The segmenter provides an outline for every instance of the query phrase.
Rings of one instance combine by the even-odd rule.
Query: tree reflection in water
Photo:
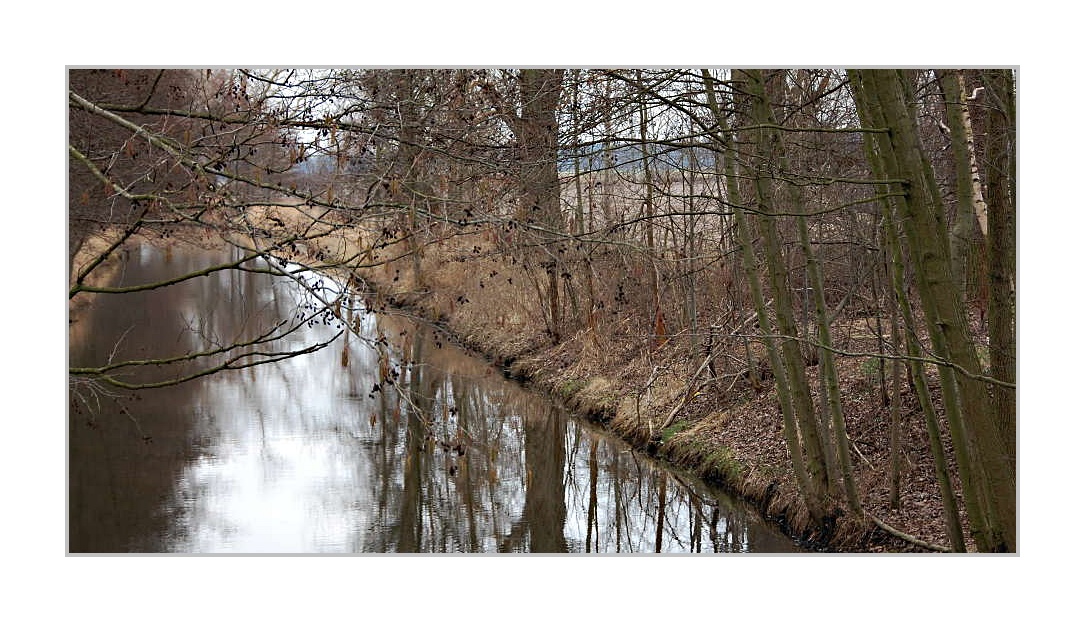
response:
[[[231,374],[215,375],[161,392],[146,393],[133,414],[162,441],[151,446],[140,443],[105,408],[95,429],[74,416],[70,426],[70,546],[73,551],[282,552],[518,552],[557,553],[797,551],[792,542],[739,505],[629,450],[627,446],[572,418],[545,398],[506,380],[498,370],[460,351],[441,334],[408,320],[368,313],[357,298],[339,317],[357,332],[311,355]],[[237,334],[296,312],[303,298],[290,282],[268,283],[269,276],[232,272],[228,278],[204,279],[147,295],[137,319],[105,298],[79,343],[72,343],[72,359],[91,359],[115,346],[119,335],[129,331],[125,347],[161,347],[162,335],[178,335],[182,344]],[[141,264],[139,279],[162,278],[171,268],[161,258]],[[322,338],[336,327],[317,324],[287,347]],[[170,262],[195,263],[216,259],[176,249]]]

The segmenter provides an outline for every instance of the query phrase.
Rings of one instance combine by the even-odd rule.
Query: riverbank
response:
[[[275,341],[275,351],[295,351],[327,338],[335,343],[283,365],[255,366],[140,394],[100,393],[96,403],[87,384],[75,395],[68,414],[72,482],[71,551],[79,553],[375,553],[495,553],[799,552],[794,543],[736,499],[704,488],[689,474],[664,467],[582,419],[578,421],[546,395],[506,378],[486,360],[459,347],[429,324],[392,311],[342,318],[354,329],[338,338],[343,325],[334,321],[304,322]],[[338,291],[341,283],[305,274],[305,288],[264,272],[261,260],[243,270],[196,278],[135,294],[99,295],[82,323],[85,340],[72,340],[69,353],[75,365],[188,350],[211,331],[231,335],[261,334],[314,303],[313,291]],[[237,252],[221,244],[212,248],[134,239],[121,268],[125,285],[159,283],[229,261]],[[172,370],[157,366],[148,372],[156,379],[174,375]]]
[[[712,375],[702,356],[690,356],[699,346],[675,337],[658,343],[627,314],[572,332],[554,343],[549,334],[527,319],[531,307],[513,289],[515,279],[499,257],[490,259],[475,246],[470,253],[427,253],[420,267],[421,283],[412,278],[412,267],[405,259],[359,273],[374,289],[376,304],[401,308],[434,322],[469,349],[493,361],[510,376],[538,388],[563,401],[570,411],[599,423],[639,449],[670,462],[753,503],[768,518],[813,550],[840,552],[928,552],[949,547],[941,501],[924,418],[913,396],[905,393],[902,406],[900,504],[893,508],[888,477],[891,459],[889,405],[882,394],[877,367],[867,359],[840,357],[838,364],[857,486],[864,510],[882,524],[840,516],[827,525],[816,525],[804,506],[792,474],[772,379],[729,374]],[[837,336],[857,350],[877,350],[873,338],[859,344],[872,319],[857,320],[856,330]],[[716,355],[722,357],[758,357],[757,344],[750,342]],[[817,366],[807,368],[812,387],[818,387]],[[936,375],[928,376],[936,401],[940,400]],[[943,442],[949,444],[949,435],[943,421]],[[955,479],[957,472],[950,456],[950,469]]]
[[[349,272],[369,284],[374,307],[405,310],[438,326],[468,349],[493,362],[509,376],[557,397],[574,413],[598,423],[641,450],[672,463],[753,503],[767,517],[811,549],[844,552],[923,552],[931,549],[895,536],[871,522],[839,518],[825,529],[815,525],[804,507],[792,477],[772,378],[731,373],[742,365],[726,365],[726,359],[760,359],[757,343],[733,340],[715,348],[715,359],[704,358],[702,345],[678,335],[662,340],[641,327],[635,310],[617,308],[609,314],[594,316],[583,329],[571,330],[555,343],[538,317],[538,302],[531,299],[529,287],[538,277],[505,256],[489,252],[493,241],[481,236],[460,236],[454,244],[429,246],[417,264],[399,247],[385,250],[393,260]],[[890,457],[889,410],[881,395],[877,368],[860,358],[837,359],[859,495],[866,511],[912,539],[942,548],[949,545],[923,416],[910,395],[904,398],[901,443],[903,459],[899,509],[891,507],[888,477]],[[361,236],[356,230],[312,240],[295,258],[310,263],[334,264],[359,252]],[[838,336],[857,350],[872,350],[868,319],[861,319],[853,331]],[[807,368],[812,386],[817,387],[816,365]],[[929,375],[937,399],[937,378]]]

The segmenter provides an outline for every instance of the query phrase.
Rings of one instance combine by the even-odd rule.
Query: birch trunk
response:
[[[955,171],[957,204],[955,212],[955,221],[951,231],[950,244],[954,280],[962,291],[967,291],[968,258],[973,241],[973,233],[977,223],[983,236],[987,237],[987,207],[982,194],[975,152],[974,136],[966,99],[963,72],[959,70],[939,70],[935,72],[942,87]]]

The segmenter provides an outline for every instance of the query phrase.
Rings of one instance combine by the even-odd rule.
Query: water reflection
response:
[[[364,312],[362,301],[353,298],[337,318],[325,319],[287,337],[286,347],[300,347],[328,338],[346,326],[356,328],[319,352],[269,365],[215,375],[172,388],[145,392],[134,402],[122,394],[105,400],[100,414],[73,409],[70,422],[69,541],[70,551],[244,553],[351,552],[793,552],[794,544],[732,501],[666,470],[593,429],[576,422],[544,398],[505,380],[499,371],[464,354],[440,334],[408,321]],[[134,297],[101,297],[91,318],[70,337],[72,364],[100,364],[104,356],[132,356],[144,351],[188,350],[254,333],[305,310],[313,299],[288,280],[266,275],[226,272]],[[168,260],[162,251],[146,245],[132,253],[123,280],[142,283],[221,260],[210,252],[174,249]],[[336,290],[334,281],[314,279],[309,283]]]

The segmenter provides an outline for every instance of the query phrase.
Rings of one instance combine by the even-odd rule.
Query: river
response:
[[[210,375],[175,386],[134,392],[96,387],[81,381],[70,385],[68,456],[68,550],[72,553],[459,553],[463,552],[614,553],[794,553],[801,549],[744,504],[646,456],[569,414],[547,398],[506,379],[499,369],[461,350],[440,332],[409,319],[365,311],[365,301],[350,295],[338,314],[321,313],[317,298],[343,291],[335,280],[310,273],[298,274],[308,289],[283,276],[228,270],[139,294],[97,295],[90,310],[69,327],[69,364],[94,367],[112,361],[179,356],[261,335],[284,320],[301,326],[269,348],[280,352],[331,341],[319,351],[273,363]],[[116,278],[119,285],[151,283],[226,260],[234,252],[143,244],[130,248]],[[125,377],[130,382],[152,382],[174,377],[178,365],[148,365]],[[209,360],[180,365],[184,374],[203,369]]]

